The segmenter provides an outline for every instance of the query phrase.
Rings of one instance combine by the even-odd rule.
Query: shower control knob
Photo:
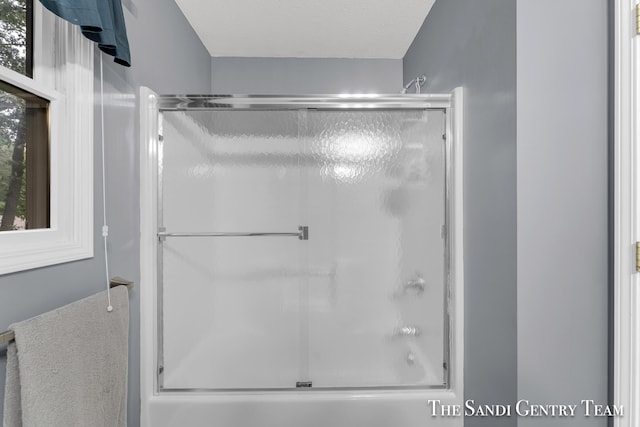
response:
[[[416,294],[420,295],[425,291],[426,282],[420,273],[416,273],[411,279],[409,279],[403,287],[403,293],[407,294],[406,293],[410,291],[415,291]]]
[[[401,326],[396,328],[393,335],[397,337],[416,337],[420,336],[422,332],[420,328],[416,326],[408,325],[404,325],[406,326]]]

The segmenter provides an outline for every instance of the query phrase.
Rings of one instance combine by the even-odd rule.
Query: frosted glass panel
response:
[[[189,228],[193,230],[272,230],[297,228],[298,212],[299,181],[298,128],[298,112],[262,112],[197,111],[193,112],[164,112],[163,128],[164,132],[163,191],[164,227],[172,230]]]
[[[167,239],[164,245],[164,387],[169,388],[293,388],[299,374],[297,370],[298,362],[298,302],[297,279],[291,270],[290,261],[296,258],[296,243],[276,242],[257,239],[201,239],[193,240]]]
[[[444,383],[444,242],[441,232],[444,221],[444,117],[442,112],[405,111],[367,112],[342,112],[328,111],[308,113],[305,123],[307,137],[304,146],[314,160],[308,171],[308,222],[313,238],[309,240],[309,262],[328,275],[311,277],[309,281],[309,368],[314,387],[365,387],[415,385],[436,385]],[[424,280],[424,291],[407,285],[412,280]]]
[[[163,265],[163,319],[164,387],[181,389],[292,388],[298,378],[299,350],[299,240],[294,237],[169,237],[162,243]],[[226,112],[165,112],[163,121],[162,220],[167,232],[280,232],[297,231],[299,216],[299,175],[297,147],[297,112]]]
[[[315,388],[439,387],[446,385],[447,340],[446,295],[445,183],[445,117],[442,110],[345,111],[232,111],[164,111],[160,183],[160,225],[167,233],[230,232],[297,232],[299,225],[309,226],[309,240],[301,240],[294,236],[264,237],[166,237],[159,242],[161,261],[160,282],[162,315],[161,384],[164,389],[288,389],[303,385]]]

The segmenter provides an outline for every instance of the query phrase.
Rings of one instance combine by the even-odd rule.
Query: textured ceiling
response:
[[[329,58],[402,58],[416,35],[435,0],[175,0],[178,5],[212,56],[255,57],[306,57]]]

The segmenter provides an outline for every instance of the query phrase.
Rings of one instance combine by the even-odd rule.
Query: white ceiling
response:
[[[178,5],[212,56],[257,57],[370,58],[402,58],[416,35],[435,0],[175,0]]]

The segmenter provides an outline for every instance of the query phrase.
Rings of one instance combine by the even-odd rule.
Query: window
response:
[[[0,81],[0,231],[42,228],[49,228],[49,144],[47,119],[49,102],[45,99],[7,83]],[[33,77],[33,13],[32,0],[0,0],[0,65],[29,77]]]
[[[79,28],[62,20],[43,8],[37,0],[0,0],[0,274],[85,258],[93,256],[93,127],[93,45],[81,35]]]
[[[29,77],[33,77],[33,4],[32,0],[0,0],[0,65]]]
[[[49,144],[48,113],[50,101],[0,81],[0,231],[48,228],[50,223],[49,208]]]

